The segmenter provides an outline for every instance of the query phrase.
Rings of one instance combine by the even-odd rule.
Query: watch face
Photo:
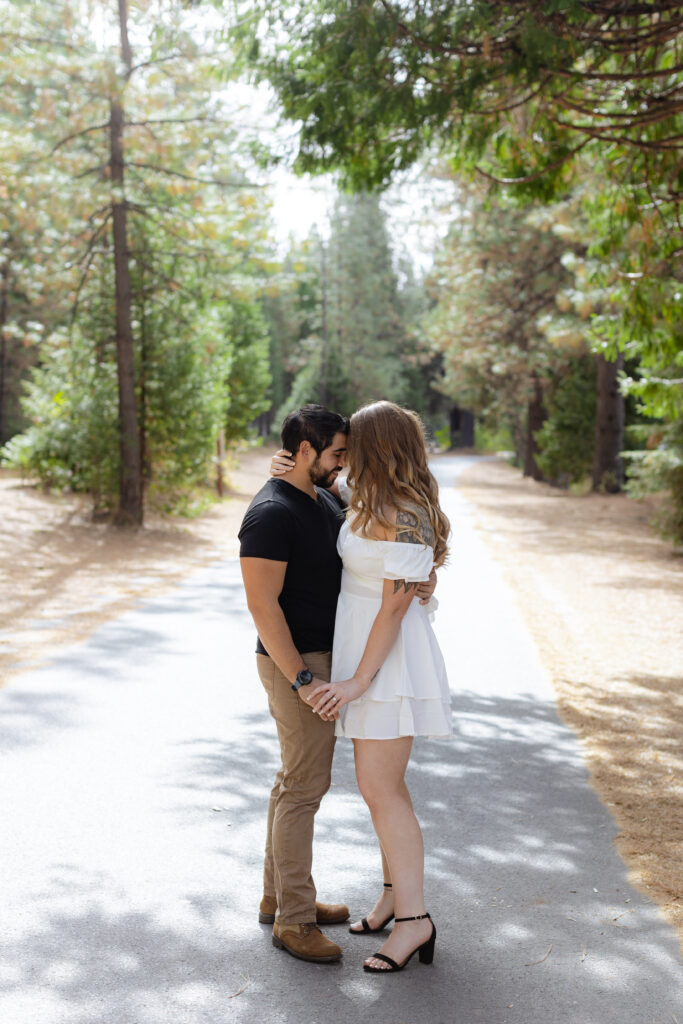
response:
[[[309,685],[313,677],[310,670],[306,669],[299,672],[297,677],[299,681],[302,685]]]

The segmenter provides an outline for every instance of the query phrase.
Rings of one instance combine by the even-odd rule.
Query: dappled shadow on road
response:
[[[587,782],[577,748],[550,705],[522,697],[490,698],[461,692],[455,699],[456,732],[452,741],[417,741],[408,780],[426,840],[428,904],[439,930],[435,963],[430,969],[415,964],[390,983],[362,974],[360,960],[378,946],[376,937],[353,939],[341,928],[332,933],[344,947],[345,963],[333,968],[304,964],[272,949],[268,928],[257,925],[255,912],[260,894],[261,852],[268,796],[278,761],[274,727],[266,711],[241,716],[229,741],[206,737],[182,743],[167,784],[178,789],[178,827],[194,827],[194,815],[219,793],[230,826],[211,834],[226,863],[222,878],[198,879],[197,891],[169,895],[168,907],[135,907],[116,890],[114,877],[72,878],[64,867],[46,889],[40,930],[0,950],[0,961],[15,965],[6,976],[16,994],[5,998],[51,1009],[34,1022],[65,1020],[88,1024],[138,1024],[325,1021],[331,1019],[473,1024],[480,1019],[490,1024],[621,1024],[642,1019],[633,1007],[648,1006],[651,1021],[669,1020],[681,999],[673,933],[628,885],[613,847],[614,826]],[[378,863],[367,811],[355,789],[350,743],[339,741],[334,785],[320,812],[316,838],[316,877],[360,913],[370,907],[378,887]],[[79,897],[65,906],[69,886]]]
[[[678,972],[674,934],[629,886],[613,845],[614,825],[590,787],[575,741],[559,721],[553,706],[522,697],[490,698],[460,692],[454,699],[455,736],[452,741],[417,740],[408,780],[425,836],[427,899],[439,929],[438,958],[433,971],[415,970],[381,999],[385,1019],[486,1021],[628,1021],[634,987],[651,994],[652,1018],[674,1008]],[[244,848],[238,834],[262,837],[269,791],[277,761],[273,724],[265,713],[244,716],[238,739],[189,756],[188,787],[212,790],[224,779],[235,837],[224,855],[237,875]],[[332,896],[347,899],[355,915],[370,907],[378,889],[378,859],[366,809],[355,788],[350,744],[341,740],[335,758],[335,783],[317,819],[316,848],[322,879],[335,885]],[[270,957],[257,969],[261,985],[244,993],[239,1006],[245,1019],[257,1019],[261,1008],[276,1007],[280,984],[287,990],[287,1020],[304,1019],[311,990],[298,988],[306,978],[315,984],[319,997],[353,1001],[357,1018],[381,993],[357,972],[360,959],[378,945],[376,937],[360,940],[341,939],[348,962],[342,975],[316,972],[315,978],[288,957]],[[260,894],[261,845],[250,856],[252,907]],[[444,1000],[452,997],[461,1007],[444,1013]],[[525,1008],[521,1014],[507,1013],[509,1002]],[[242,953],[246,968],[254,951]]]
[[[112,890],[112,879],[100,876],[72,878],[66,865],[53,881],[58,890],[68,880],[77,884],[80,898],[76,907],[68,909],[52,887],[43,894],[45,911],[40,932],[1,952],[3,964],[22,963],[22,968],[6,972],[0,987],[0,1003],[4,1020],[46,1024],[63,1020],[114,1024],[168,1024],[172,1021],[230,1021],[229,1000],[248,980],[244,964],[229,956],[216,907],[215,931],[208,945],[195,937],[201,922],[194,912],[185,915],[183,926],[161,924],[158,913],[121,907]],[[88,906],[83,906],[83,894],[88,893]]]
[[[62,694],[45,691],[22,692],[8,691],[2,695],[2,713],[0,717],[0,751],[7,751],[13,748],[37,744],[45,730],[62,729],[71,725],[74,720],[75,702]]]

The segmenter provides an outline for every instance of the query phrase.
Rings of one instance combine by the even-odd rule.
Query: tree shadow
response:
[[[30,746],[40,743],[42,736],[46,731],[56,729],[61,730],[75,724],[75,702],[62,694],[46,690],[36,690],[29,692],[8,690],[2,694],[2,715],[0,719],[0,750],[8,751],[14,748]]]

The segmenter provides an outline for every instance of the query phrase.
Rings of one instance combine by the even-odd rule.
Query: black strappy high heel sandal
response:
[[[432,933],[429,939],[413,950],[403,962],[399,964],[391,958],[381,953],[374,953],[373,957],[380,960],[389,965],[386,969],[363,964],[364,971],[375,973],[392,973],[402,970],[417,951],[420,962],[426,964],[431,964],[433,960],[436,935],[436,929],[432,921]],[[417,916],[395,919],[395,924],[406,921],[421,920],[427,918],[431,919],[429,913]]]
[[[350,927],[348,930],[351,935],[360,935],[379,932],[385,929],[390,922],[395,918],[393,912],[389,917],[378,926],[374,928],[370,926],[366,918],[361,919],[362,930],[356,930]],[[392,889],[392,883],[384,883],[383,885],[384,889]]]

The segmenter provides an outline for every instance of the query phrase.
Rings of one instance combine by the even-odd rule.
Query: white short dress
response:
[[[383,665],[364,694],[342,708],[335,727],[336,735],[350,738],[387,739],[410,736],[448,737],[452,731],[449,687],[444,661],[425,606],[413,599],[402,621],[398,637]],[[339,682],[353,676],[362,657],[368,637],[381,602],[384,579],[403,579],[410,582],[427,581],[433,565],[432,547],[400,542],[375,540],[354,534],[347,520],[342,526],[336,547],[343,563],[341,587],[336,613],[331,679]]]

